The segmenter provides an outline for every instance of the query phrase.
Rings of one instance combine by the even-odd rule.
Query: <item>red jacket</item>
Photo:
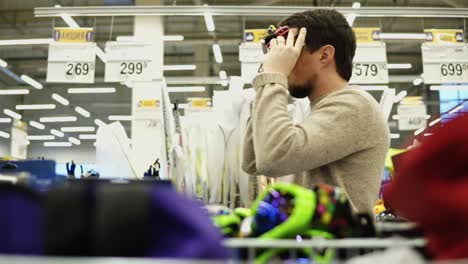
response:
[[[428,241],[428,249],[430,254],[437,259],[451,259],[468,258],[468,117],[464,116],[452,121],[432,131],[433,135],[424,139],[420,146],[408,152],[401,161],[392,183],[385,189],[384,198],[387,204],[398,212],[398,214],[418,224],[424,232]]]

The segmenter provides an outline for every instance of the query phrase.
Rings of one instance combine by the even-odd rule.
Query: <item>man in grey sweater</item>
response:
[[[295,183],[312,188],[316,183],[324,183],[340,187],[347,195],[355,212],[371,212],[378,195],[385,159],[389,146],[389,130],[379,105],[372,96],[356,87],[347,86],[352,73],[352,61],[355,53],[356,43],[354,34],[343,15],[334,10],[326,9],[317,9],[292,15],[281,22],[279,26],[287,26],[291,28],[286,39],[281,36],[271,41],[270,48],[261,73],[252,82],[256,92],[251,119],[248,124],[244,148],[243,170],[250,174],[276,177],[293,174]],[[311,115],[300,124],[293,124],[288,117],[287,103],[289,94],[297,98],[309,98],[311,102]]]

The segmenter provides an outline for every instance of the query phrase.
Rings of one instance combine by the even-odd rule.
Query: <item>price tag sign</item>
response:
[[[398,122],[399,130],[406,131],[412,131],[427,126],[427,121],[426,114],[427,116],[426,108],[425,104],[421,103],[419,104],[410,104],[406,105],[402,104],[398,105],[397,109],[398,117]]]
[[[422,54],[424,74],[424,82],[428,84],[459,83],[464,83],[468,82],[468,45],[464,43],[444,44],[436,44],[424,43],[422,46]]]
[[[358,44],[357,47],[355,57],[353,63],[353,70],[351,80],[348,82],[351,84],[388,84],[388,74],[386,52],[386,48],[385,43],[372,43],[368,44]]]
[[[241,76],[245,83],[251,83],[257,74],[260,67],[264,60],[265,60],[266,56],[263,52],[261,43],[248,42],[246,43],[242,43],[239,47],[239,59],[241,63]]]
[[[440,77],[441,83],[458,83],[467,82],[468,80],[468,59],[466,63],[441,63],[439,67],[440,67]]]
[[[106,47],[106,55],[107,61],[105,71],[105,82],[114,82],[137,81],[152,81],[154,75],[153,73],[151,60],[148,59],[148,54],[151,54],[152,50],[152,46],[150,43],[124,42],[107,42]]]
[[[96,43],[62,43],[56,42],[50,44],[49,51],[47,73],[47,82],[64,83],[94,83],[95,71],[95,57]]]

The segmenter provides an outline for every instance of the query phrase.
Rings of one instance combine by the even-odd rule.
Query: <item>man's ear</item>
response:
[[[334,61],[335,49],[332,45],[326,45],[321,48],[321,52],[320,61],[322,64],[327,64],[333,61]]]

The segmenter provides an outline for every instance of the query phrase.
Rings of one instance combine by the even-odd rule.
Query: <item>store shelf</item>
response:
[[[208,12],[213,15],[226,16],[286,16],[294,13],[321,7],[301,6],[281,6],[280,8],[276,6],[79,6],[75,7],[56,7],[35,8],[34,13],[36,17],[58,17],[65,13],[74,16],[145,16],[149,15],[172,16],[201,16]],[[428,8],[406,7],[365,7],[358,9],[354,9],[350,7],[335,7],[335,9],[344,14],[355,13],[362,17],[413,17],[464,18],[468,17],[468,8]]]
[[[386,239],[374,238],[356,238],[328,240],[321,239],[303,240],[299,242],[297,240],[291,239],[273,240],[249,238],[250,239],[229,239],[225,241],[224,246],[231,248],[288,248],[292,249],[307,248],[331,248],[354,249],[373,249],[378,248],[401,247],[421,247],[425,246],[426,242],[424,239],[410,239],[390,238]]]

